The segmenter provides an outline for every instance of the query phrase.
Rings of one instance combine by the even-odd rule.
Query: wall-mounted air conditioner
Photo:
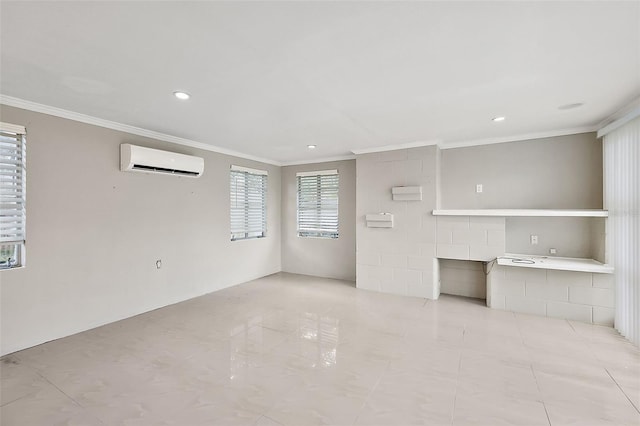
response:
[[[140,172],[165,174],[192,177],[198,177],[203,173],[204,167],[204,159],[199,157],[154,149],[128,144],[121,144],[120,147],[121,162],[120,167],[121,171]]]

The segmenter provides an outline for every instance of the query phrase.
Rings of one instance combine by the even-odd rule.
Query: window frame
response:
[[[301,238],[314,238],[334,240],[339,239],[340,234],[339,229],[339,199],[340,185],[339,172],[336,168],[331,170],[322,170],[296,173],[296,235]],[[312,181],[314,178],[316,182],[316,187],[315,192],[308,192],[303,195],[303,180]],[[335,227],[320,223],[328,219],[335,222]],[[331,205],[331,197],[335,197],[335,208],[327,208]],[[309,216],[314,217],[311,211],[315,208],[316,211],[315,224]],[[335,178],[335,187],[332,189],[329,182]],[[307,182],[307,190],[309,187],[309,182]],[[308,199],[303,201],[303,196]],[[315,230],[308,227],[313,226]],[[300,223],[307,222],[307,225]],[[303,207],[302,203],[307,204]],[[315,195],[315,203],[313,199]],[[335,213],[331,212],[335,209]]]
[[[267,235],[267,208],[268,186],[268,172],[263,170],[253,169],[241,166],[231,165],[229,177],[230,177],[230,208],[229,212],[230,222],[230,241],[238,241],[265,238]],[[252,219],[255,220],[256,211],[260,213],[260,229],[251,229]],[[240,176],[244,177],[244,185],[242,185],[242,191],[238,191],[237,181],[233,181]],[[256,195],[258,196],[261,206],[257,209],[251,206],[252,198],[254,204]],[[243,229],[234,229],[238,224],[238,220],[243,220]],[[238,206],[238,196],[245,197]],[[242,219],[238,219],[237,215],[242,215]]]
[[[4,206],[1,216],[10,220],[3,220],[1,224],[16,223],[13,228],[0,225],[0,253],[10,251],[15,252],[15,262],[10,263],[12,258],[8,257],[0,266],[0,271],[22,268],[26,265],[26,169],[26,129],[22,126],[8,123],[0,122],[0,131],[3,135],[0,141],[0,190],[0,207]],[[4,137],[15,140],[13,142],[3,142]],[[4,210],[7,206],[13,206],[8,209]],[[16,146],[12,148],[11,143]],[[16,214],[17,209],[20,213]]]

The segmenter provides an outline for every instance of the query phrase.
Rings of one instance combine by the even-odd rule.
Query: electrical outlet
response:
[[[550,248],[549,250],[549,254],[555,255],[557,252],[558,251],[554,248]]]
[[[483,185],[481,184],[477,184],[476,187],[476,193],[482,193],[483,191]]]
[[[533,245],[537,245],[538,243],[538,236],[536,235],[531,235],[530,238],[530,244]]]

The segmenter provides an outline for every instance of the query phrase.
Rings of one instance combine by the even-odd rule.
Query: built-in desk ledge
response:
[[[433,210],[432,214],[435,216],[487,216],[510,217],[608,217],[608,210],[585,209],[581,210],[561,209],[459,209],[457,210]]]
[[[519,254],[506,254],[497,258],[498,265],[530,268],[558,270],[573,271],[595,273],[613,273],[614,269],[611,265],[604,264],[592,259],[556,257],[538,256]]]

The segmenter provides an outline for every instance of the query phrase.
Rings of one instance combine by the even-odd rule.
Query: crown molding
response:
[[[453,142],[445,142],[441,140],[421,141],[351,150],[354,155],[350,155],[303,160],[281,162],[274,160],[250,155],[209,144],[103,119],[6,95],[0,94],[0,104],[50,115],[75,121],[172,143],[226,155],[278,166],[288,166],[350,160],[355,159],[357,155],[436,145],[442,149],[450,149],[511,142],[560,136],[598,131],[598,138],[640,115],[640,100],[636,100],[596,126],[590,126],[494,138],[490,138]]]
[[[442,142],[439,140],[434,140],[432,141],[418,141],[406,143],[382,146],[370,148],[356,149],[351,150],[352,153],[358,155],[372,153],[391,151],[395,150],[415,148],[427,146],[437,145]]]
[[[421,141],[362,149],[355,149],[351,151],[356,155],[405,149],[436,145],[441,149],[448,149],[468,147],[520,141],[527,140],[570,135],[583,133],[594,132],[598,130],[598,126],[585,126],[575,128],[565,129],[543,132],[532,133],[495,138],[489,138],[452,142],[445,142],[441,140],[425,141]]]
[[[321,163],[350,160],[353,160],[357,157],[354,155],[345,155],[347,156],[325,157],[327,158],[314,159],[284,162],[280,166],[291,166],[308,164]]]
[[[280,162],[273,160],[250,155],[205,143],[166,134],[150,130],[91,116],[18,98],[0,94],[0,104],[54,116],[101,127],[132,134],[199,149],[273,165],[278,166],[282,165]]]
[[[574,128],[557,130],[517,135],[495,138],[489,138],[465,141],[441,143],[438,144],[441,149],[450,149],[495,144],[528,140],[562,136],[585,133],[594,132],[597,130],[597,126],[585,126]]]
[[[640,116],[640,96],[633,101],[617,111],[615,113],[608,117],[599,124],[599,129],[597,135],[599,138],[604,136]]]

